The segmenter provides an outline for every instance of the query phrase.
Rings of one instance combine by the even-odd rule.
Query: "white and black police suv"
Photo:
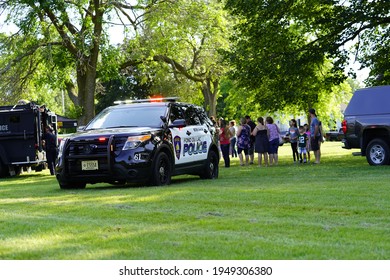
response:
[[[176,98],[155,99],[115,102],[119,104],[107,108],[97,115],[91,122],[76,133],[61,141],[56,169],[56,176],[61,189],[85,188],[86,184],[102,183],[121,184],[133,182],[146,182],[153,185],[166,185],[170,183],[171,176],[183,174],[199,175],[203,179],[214,179],[218,177],[219,154],[217,145],[218,137],[215,127],[202,108],[194,105],[176,102]]]

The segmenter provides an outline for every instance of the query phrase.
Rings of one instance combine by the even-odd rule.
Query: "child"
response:
[[[303,163],[307,163],[307,153],[308,137],[303,126],[300,126],[299,128],[299,132],[298,141],[299,151],[300,163],[302,163],[302,154],[303,156]]]
[[[311,140],[310,138],[311,138],[310,128],[309,128],[308,124],[304,124],[304,129],[306,134],[308,138],[307,145],[307,154],[308,162],[310,162],[310,154],[311,148],[310,144]]]

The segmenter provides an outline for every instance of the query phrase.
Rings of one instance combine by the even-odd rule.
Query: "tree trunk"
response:
[[[202,87],[202,92],[204,97],[206,110],[207,111],[209,116],[213,116],[217,118],[216,114],[217,114],[216,110],[218,91],[219,93],[218,83],[219,85],[219,81],[218,79],[213,81],[212,82],[210,78],[208,78],[203,82]]]
[[[95,107],[94,100],[96,85],[96,68],[91,65],[88,65],[84,67],[81,66],[80,68],[84,68],[85,71],[78,69],[77,81],[78,87],[78,103],[82,108],[82,114],[78,120],[80,125],[86,125],[95,115]]]
[[[70,81],[66,81],[65,84],[66,90],[70,99],[75,106],[79,106],[79,102],[78,97],[77,90],[75,86],[72,81],[68,80]]]

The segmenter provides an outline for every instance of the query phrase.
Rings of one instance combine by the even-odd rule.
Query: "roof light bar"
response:
[[[175,102],[179,100],[179,97],[157,97],[155,98],[144,99],[130,100],[119,100],[114,102],[114,104],[118,105],[120,104],[124,104],[141,103],[145,103],[150,102],[148,103],[157,102]]]

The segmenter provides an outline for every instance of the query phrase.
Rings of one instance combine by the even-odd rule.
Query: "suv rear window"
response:
[[[102,111],[86,128],[86,130],[101,129],[113,128],[122,127],[161,127],[162,121],[160,117],[166,115],[166,106],[129,106],[119,107],[113,106],[115,107],[110,107]]]

